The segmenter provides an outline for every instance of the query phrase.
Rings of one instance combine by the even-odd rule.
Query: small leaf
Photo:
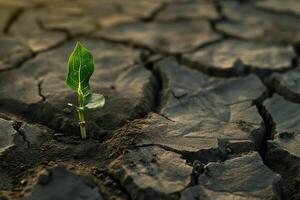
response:
[[[91,93],[93,94],[90,94],[86,97],[85,102],[84,111],[91,112],[98,110],[104,106],[105,102],[105,97],[101,94],[95,93]]]
[[[68,65],[68,73],[66,81],[67,86],[72,90],[76,92],[81,95],[85,96],[89,94],[90,89],[89,82],[90,78],[94,71],[94,60],[92,54],[84,47],[78,42],[77,43],[74,49],[69,58]]]

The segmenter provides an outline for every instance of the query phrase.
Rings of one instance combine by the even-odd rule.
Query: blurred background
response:
[[[215,42],[225,38],[236,38],[244,40],[283,45],[297,45],[300,39],[299,34],[300,30],[299,26],[300,2],[296,0],[255,0],[251,1],[241,0],[214,0],[120,0],[54,0],[50,1],[42,0],[0,0],[0,27],[1,31],[0,62],[0,71],[16,66],[25,59],[37,53],[51,49],[68,40],[73,40],[77,37],[95,38],[135,45],[157,53],[173,54],[178,55],[194,51],[201,47]]]

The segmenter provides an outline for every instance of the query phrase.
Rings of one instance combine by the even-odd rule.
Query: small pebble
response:
[[[50,175],[49,171],[47,170],[43,170],[40,174],[38,180],[38,184],[43,185],[45,185],[49,183],[51,178]]]

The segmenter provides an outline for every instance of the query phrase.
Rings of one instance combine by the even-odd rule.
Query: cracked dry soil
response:
[[[285,199],[300,200],[300,69],[298,64],[300,44],[300,1],[296,0],[242,0],[125,0],[27,0],[0,0],[0,200],[124,200],[133,199],[208,200]],[[76,113],[66,106],[67,102],[76,102],[76,96],[65,87],[66,61],[76,41],[81,41],[94,54],[96,67],[91,83],[93,89],[104,94],[108,101],[102,111],[87,115],[88,141],[80,140]]]

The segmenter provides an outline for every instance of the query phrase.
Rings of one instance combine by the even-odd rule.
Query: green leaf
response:
[[[90,90],[89,82],[90,78],[94,71],[94,60],[92,54],[84,47],[78,42],[77,43],[74,49],[69,58],[68,63],[68,73],[66,81],[66,85],[72,90],[76,92],[80,95],[81,95],[85,96],[89,94]]]
[[[85,98],[85,102],[84,111],[91,112],[96,111],[103,107],[105,103],[105,97],[101,94],[95,93],[91,93],[93,94],[90,94]]]

